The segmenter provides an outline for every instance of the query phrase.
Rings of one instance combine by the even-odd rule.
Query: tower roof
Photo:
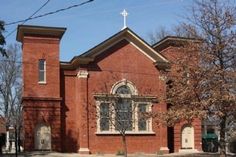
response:
[[[27,35],[32,35],[37,36],[37,35],[41,36],[45,36],[56,37],[60,39],[61,39],[63,35],[66,30],[66,28],[62,27],[49,27],[41,26],[25,25],[18,25],[17,32],[16,40],[20,42],[22,42],[24,36]]]

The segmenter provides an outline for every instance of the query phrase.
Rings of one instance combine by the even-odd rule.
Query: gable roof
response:
[[[165,37],[156,43],[152,45],[153,48],[158,52],[159,52],[166,48],[170,46],[181,46],[187,43],[188,42],[198,43],[201,42],[201,39],[193,38],[184,37],[174,36],[167,36]]]
[[[103,53],[109,48],[116,44],[122,40],[126,40],[137,48],[145,55],[151,60],[153,61],[154,65],[155,65],[160,69],[164,69],[169,68],[169,62],[167,59],[157,52],[147,43],[130,29],[126,28],[121,31],[115,34],[109,38],[98,45],[92,48],[86,52],[80,55],[76,56],[69,62],[61,62],[61,67],[66,69],[68,68],[72,69],[77,67],[79,65],[83,64],[87,64],[93,61],[99,54]]]

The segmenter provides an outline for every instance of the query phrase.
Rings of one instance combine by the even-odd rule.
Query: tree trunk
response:
[[[19,127],[18,132],[18,143],[17,144],[18,148],[18,152],[21,152],[20,147],[20,143],[21,137],[20,139],[21,132],[20,131],[21,127]]]
[[[125,133],[123,134],[122,135],[122,140],[123,146],[124,156],[127,157],[127,150],[126,137]]]
[[[220,123],[220,139],[219,143],[220,149],[220,157],[226,157],[226,136],[225,138],[226,131],[225,133],[226,129],[226,116],[225,116],[223,117],[222,118],[222,119]]]

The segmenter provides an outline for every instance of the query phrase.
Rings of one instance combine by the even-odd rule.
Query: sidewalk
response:
[[[26,153],[18,155],[18,157],[122,157],[124,156],[120,156],[113,154],[104,154],[106,155],[101,154],[97,154],[83,155],[76,153],[66,153],[48,152],[32,152],[30,153]],[[140,153],[134,154],[128,154],[128,157],[219,157],[219,154],[213,153],[205,153],[201,152],[199,153],[175,153],[163,155],[151,154],[144,154]],[[2,157],[15,157],[15,154],[6,154],[4,155],[0,155]],[[236,157],[236,155],[230,154],[229,153],[228,157]]]

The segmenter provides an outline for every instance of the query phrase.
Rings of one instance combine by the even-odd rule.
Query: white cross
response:
[[[126,17],[128,16],[128,12],[124,9],[121,13],[121,14],[124,18],[124,25],[122,29],[122,30],[126,28],[127,27],[126,24]]]

